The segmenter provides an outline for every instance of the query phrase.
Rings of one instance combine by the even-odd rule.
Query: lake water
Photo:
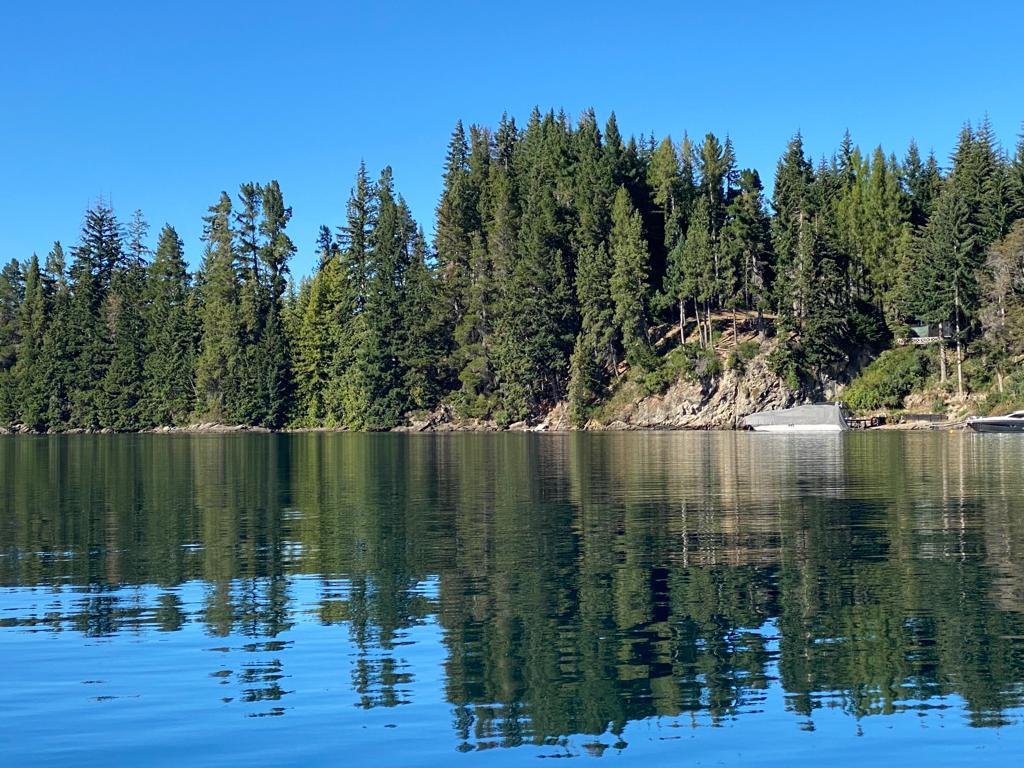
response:
[[[1024,438],[960,433],[867,433],[814,437],[727,433],[629,433],[561,435],[163,435],[0,438],[0,749],[4,765],[510,765],[557,757],[641,765],[1019,765],[1024,758]]]

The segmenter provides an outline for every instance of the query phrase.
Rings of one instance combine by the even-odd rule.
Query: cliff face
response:
[[[754,412],[788,407],[797,402],[797,394],[787,389],[782,380],[768,369],[766,359],[776,345],[773,341],[764,343],[760,352],[741,369],[726,369],[718,376],[703,383],[680,377],[662,394],[648,395],[627,376],[612,397],[585,426],[586,430],[688,429],[731,429],[740,427],[744,416]],[[445,405],[398,430],[405,431],[495,431],[499,428],[492,421],[477,419],[460,419]],[[537,422],[517,422],[509,427],[509,431],[567,431],[571,429],[566,402],[560,402]]]
[[[731,429],[740,427],[744,416],[754,412],[788,407],[796,402],[796,395],[787,389],[782,381],[766,367],[767,352],[763,352],[745,365],[743,370],[727,369],[719,376],[703,384],[680,378],[662,395],[653,395],[627,400],[621,406],[614,406],[615,400],[602,412],[601,417],[588,423],[585,429],[608,429],[612,430],[635,429]]]

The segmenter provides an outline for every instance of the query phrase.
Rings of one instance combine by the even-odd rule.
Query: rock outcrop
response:
[[[620,430],[627,429],[733,429],[741,426],[743,417],[754,412],[789,407],[796,402],[797,396],[786,387],[782,380],[766,367],[766,354],[762,353],[748,363],[744,370],[728,369],[717,377],[705,383],[680,378],[662,395],[651,395],[633,400],[618,408],[605,409],[601,420],[593,420],[585,426],[587,430],[602,429]]]
[[[768,341],[757,355],[741,368],[727,369],[717,376],[702,382],[680,376],[663,394],[645,395],[636,383],[626,380],[608,405],[601,409],[601,415],[584,425],[586,430],[693,429],[732,429],[740,427],[744,416],[758,411],[789,407],[797,402],[798,395],[788,389],[780,378],[769,370],[766,359],[776,345]],[[410,424],[396,429],[410,432],[495,431],[500,428],[491,420],[458,417],[449,406],[443,405],[429,413],[410,417]],[[555,432],[572,430],[567,402],[558,403],[539,420],[516,422],[508,427],[508,431],[536,431]]]

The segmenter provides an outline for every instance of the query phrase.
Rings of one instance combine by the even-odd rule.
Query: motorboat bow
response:
[[[967,419],[966,423],[968,427],[978,432],[1003,433],[1024,433],[1024,410],[1019,410],[1003,416],[973,417]]]

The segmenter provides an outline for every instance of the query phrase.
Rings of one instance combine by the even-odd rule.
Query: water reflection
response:
[[[582,745],[592,754],[619,747],[627,723],[657,716],[723,723],[770,710],[770,690],[782,690],[786,713],[803,728],[813,730],[819,710],[838,708],[855,717],[961,706],[972,726],[1014,722],[1024,688],[1024,480],[1024,441],[995,436],[898,434],[803,438],[724,433],[624,435],[385,435],[109,436],[0,440],[0,633],[75,634],[87,640],[134,636],[157,655],[161,633],[181,635],[203,651],[202,663],[182,662],[183,696],[215,699],[253,716],[288,715],[290,699],[304,692],[297,673],[310,665],[326,635],[307,636],[310,627],[331,628],[349,650],[349,680],[339,680],[340,668],[315,670],[336,701],[366,710],[397,708],[437,694],[414,670],[439,665],[450,722],[449,749],[560,743],[570,734],[590,734]]]

